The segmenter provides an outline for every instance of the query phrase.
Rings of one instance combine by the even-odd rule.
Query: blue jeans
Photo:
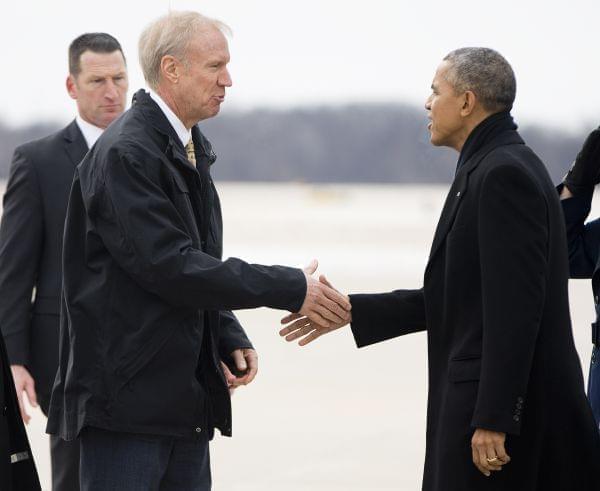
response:
[[[160,436],[113,432],[87,426],[82,432],[80,438],[80,481],[81,491],[209,491],[211,487],[211,478],[208,440],[204,438],[200,440],[185,440]]]

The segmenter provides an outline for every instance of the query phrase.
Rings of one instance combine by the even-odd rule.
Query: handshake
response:
[[[334,288],[323,274],[317,279],[313,277],[319,263],[314,259],[304,270],[307,283],[307,288],[305,300],[299,312],[287,315],[280,322],[287,326],[280,330],[279,334],[289,342],[300,339],[299,344],[303,346],[315,340],[324,334],[340,328],[351,322],[351,306],[348,296],[342,294]]]

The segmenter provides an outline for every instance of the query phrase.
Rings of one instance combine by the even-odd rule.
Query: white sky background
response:
[[[224,21],[235,31],[230,46],[232,61],[230,66],[234,83],[222,111],[260,107],[284,108],[319,104],[330,105],[367,102],[390,102],[422,105],[429,92],[430,83],[437,64],[446,53],[457,47],[478,45],[496,48],[510,61],[517,75],[518,93],[513,113],[521,124],[533,122],[571,130],[588,129],[600,122],[600,47],[597,42],[600,29],[600,1],[572,0],[559,2],[531,0],[446,0],[413,1],[391,0],[307,0],[297,1],[275,0],[128,0],[3,0],[0,6],[0,44],[2,48],[2,75],[0,85],[0,121],[15,125],[41,121],[66,122],[74,116],[74,106],[63,86],[67,71],[67,45],[82,32],[105,31],[120,39],[128,59],[130,78],[130,95],[144,84],[137,60],[137,37],[147,22],[171,10],[195,9]]]

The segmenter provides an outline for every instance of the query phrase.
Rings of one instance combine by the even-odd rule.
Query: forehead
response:
[[[447,76],[450,65],[448,61],[442,61],[438,66],[434,76],[432,85],[438,88],[450,87],[450,84],[447,79]]]
[[[111,53],[98,53],[88,50],[81,54],[80,61],[80,75],[104,75],[122,72],[126,70],[125,63],[122,53],[118,50]]]
[[[227,39],[221,31],[212,27],[205,31],[198,33],[190,42],[188,49],[188,54],[192,56],[204,58],[216,58],[229,60],[229,52]]]

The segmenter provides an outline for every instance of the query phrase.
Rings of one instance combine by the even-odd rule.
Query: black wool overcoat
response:
[[[0,335],[0,491],[37,491],[41,490],[37,472],[34,462],[23,421],[20,413],[13,379],[11,373],[7,354],[3,340]]]
[[[462,165],[451,186],[433,241],[422,289],[351,296],[354,337],[359,347],[409,333],[426,330],[428,337],[429,383],[426,447],[423,491],[584,491],[600,489],[600,440],[584,390],[582,373],[571,330],[567,287],[569,274],[565,228],[558,196],[543,164],[514,130],[499,133]],[[471,439],[476,427],[507,433],[506,448],[513,461],[487,478],[472,464]]]

